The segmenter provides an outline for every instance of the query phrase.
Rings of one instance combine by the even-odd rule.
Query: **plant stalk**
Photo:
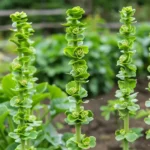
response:
[[[8,142],[5,135],[3,130],[1,129],[0,131],[1,135],[5,142],[5,144],[8,144]]]
[[[8,119],[10,130],[8,131],[13,132],[14,130],[14,126],[11,116],[8,116]]]
[[[76,138],[77,142],[80,142],[81,138],[81,124],[77,124],[75,125],[76,131]]]
[[[80,142],[81,138],[81,124],[77,124],[75,125],[76,131],[76,138],[77,142]],[[76,103],[76,111],[80,111],[80,104]]]
[[[81,124],[77,124],[75,125],[76,131],[76,138],[77,142],[80,142],[81,140]],[[79,104],[77,100],[76,105],[76,111],[79,112],[80,110],[80,102]],[[78,91],[80,91],[80,86],[81,86],[79,82],[78,84]]]
[[[23,140],[22,139],[21,144],[22,150],[25,150],[25,141]]]
[[[126,117],[124,119],[124,127],[126,134],[129,130],[129,113],[127,113]],[[129,150],[129,142],[125,139],[124,138],[123,145],[123,150]]]

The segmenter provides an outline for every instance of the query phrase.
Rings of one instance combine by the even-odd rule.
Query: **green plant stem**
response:
[[[76,131],[76,138],[77,142],[80,142],[81,138],[81,124],[77,124],[75,125]],[[79,104],[77,100],[76,105],[76,111],[79,112],[80,110],[80,102]],[[81,86],[79,82],[78,84],[78,91],[80,91],[80,86]]]
[[[43,109],[47,109],[44,113],[42,117],[41,116],[42,121],[49,113],[51,111],[46,107]]]
[[[1,144],[0,146],[0,150],[4,150],[4,148]]]
[[[80,142],[81,138],[81,124],[77,124],[75,125],[76,131],[76,138],[77,142]]]
[[[22,150],[25,150],[25,141],[21,139],[21,144]],[[21,121],[21,126],[25,125],[24,124],[24,121]]]
[[[8,142],[4,133],[1,129],[0,131],[1,135],[4,140],[7,145],[8,143]]]
[[[126,134],[129,130],[129,113],[127,113],[126,117],[124,119],[124,127]],[[123,145],[123,150],[129,150],[129,144],[127,140],[125,139],[124,138]]]
[[[75,125],[76,131],[76,138],[77,142],[80,142],[81,138],[81,124],[77,124]],[[76,110],[79,111],[80,111],[80,104],[76,103]]]
[[[21,144],[22,150],[25,150],[25,141],[23,140],[22,139]]]
[[[30,140],[27,140],[27,148],[30,148]]]
[[[29,138],[26,142],[26,148],[29,149],[30,147],[30,142]],[[31,112],[32,112],[29,108],[27,111],[29,116],[30,114],[31,116]]]
[[[12,116],[8,116],[8,120],[10,129],[10,132],[13,132],[14,130],[14,126],[13,121],[11,117]]]

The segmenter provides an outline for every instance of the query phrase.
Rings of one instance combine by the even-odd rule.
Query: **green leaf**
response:
[[[62,113],[63,111],[63,113],[70,108],[74,106],[74,104],[70,102],[67,98],[63,98],[59,97],[61,98],[56,98],[51,100],[51,102],[50,113],[52,118],[59,114],[60,113]]]
[[[136,111],[140,109],[140,106],[137,104],[132,105],[134,106],[130,106],[126,107],[128,108],[128,110],[132,111]]]
[[[142,109],[140,110],[136,113],[136,117],[134,118],[138,119],[146,117],[148,115],[148,111]]]
[[[82,87],[78,93],[81,98],[87,97],[88,95],[87,91],[83,88]]]
[[[9,113],[9,111],[7,107],[5,105],[1,104],[0,105],[0,127],[2,130],[4,126],[4,122],[6,118]]]
[[[67,13],[68,16],[73,18],[74,19],[80,19],[82,17],[82,13],[83,15],[85,11],[80,7],[78,6],[74,7],[72,9],[68,9],[66,13]]]
[[[131,130],[135,133],[137,134],[138,138],[143,136],[143,132],[142,134],[143,128],[132,128]]]
[[[147,69],[150,73],[150,64]]]
[[[148,117],[149,118],[145,118],[144,120],[146,124],[150,125],[150,118]]]
[[[77,82],[73,81],[69,82],[66,86],[66,91],[69,95],[73,95],[77,93],[78,89],[78,87]]]
[[[51,100],[50,105],[51,105],[50,110],[51,116],[52,118],[59,114],[60,113],[64,112],[74,105],[74,104],[69,101],[65,92],[64,92],[58,87],[54,85],[48,85],[48,89],[50,96],[50,102]]]
[[[77,143],[76,143],[73,141],[69,139],[67,142],[67,149],[70,150],[82,150],[82,148],[78,147]]]
[[[150,130],[149,130],[147,131],[146,132],[146,139],[150,139]]]
[[[37,94],[33,95],[32,99],[33,99],[32,107],[33,107],[39,103],[47,98],[51,97],[50,96],[50,93],[40,93],[42,94]]]
[[[7,150],[14,150],[17,146],[19,144],[15,143],[11,143],[13,144],[8,145],[6,149]]]
[[[15,94],[16,96],[16,92],[12,90],[15,88],[16,84],[16,82],[12,79],[12,75],[10,74],[6,75],[2,80],[2,87],[4,91],[4,93],[10,97],[11,99]]]
[[[138,138],[138,135],[133,132],[134,133],[129,133],[125,134],[125,138],[128,140],[126,141],[133,142]]]
[[[60,88],[55,85],[48,85],[48,89],[50,94],[50,99],[53,100],[57,98],[66,98],[67,97],[66,93],[61,90]]]
[[[145,102],[145,106],[148,107],[150,107],[150,100],[149,100]]]
[[[46,91],[48,86],[48,83],[46,82],[42,82],[44,83],[37,84],[36,87],[36,92],[38,93],[42,93]]]
[[[90,147],[93,148],[96,146],[96,138],[92,136],[90,136]]]
[[[43,100],[45,100],[45,99],[50,97],[50,94],[48,90],[48,83],[46,82],[38,84],[36,86],[36,93],[37,94],[33,95],[32,99],[33,99],[32,107],[33,105],[33,107],[39,103]]]
[[[137,81],[134,79],[130,79],[123,81],[119,80],[118,82],[120,90],[124,93],[126,93],[130,94],[136,86]]]
[[[38,134],[38,132],[34,131],[30,132],[30,134],[26,137],[28,138],[24,138],[27,140],[28,139],[36,139],[36,138]]]
[[[69,46],[71,47],[66,47],[64,50],[64,54],[69,57],[74,58],[74,53],[73,55],[74,47]]]
[[[118,141],[120,141],[124,139],[125,138],[124,135],[120,135],[122,134],[118,135],[114,138]]]

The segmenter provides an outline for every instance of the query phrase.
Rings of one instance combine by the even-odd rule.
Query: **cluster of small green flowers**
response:
[[[144,120],[146,124],[150,125],[150,115],[149,113],[148,118],[147,116]],[[146,139],[150,139],[150,128],[147,132],[146,130]],[[147,108],[150,108],[150,97],[149,100],[146,101],[145,104]],[[150,83],[149,81],[148,86],[147,90],[150,92]],[[147,69],[148,69],[148,72],[150,72],[150,64]],[[148,78],[150,81],[150,76],[148,76]],[[150,48],[149,49],[150,51]],[[150,53],[149,54],[150,56]]]
[[[35,150],[35,148],[31,146],[30,147],[27,141],[27,140],[36,138],[38,133],[35,129],[36,127],[40,126],[41,122],[42,121],[36,121],[36,117],[32,114],[31,110],[32,106],[32,96],[36,91],[34,86],[34,82],[38,79],[33,77],[34,73],[35,73],[36,69],[32,64],[34,62],[35,58],[35,51],[33,47],[32,48],[33,41],[32,41],[28,38],[33,34],[34,30],[32,28],[31,23],[26,22],[28,21],[26,13],[22,12],[21,13],[17,12],[10,16],[13,22],[12,26],[15,28],[11,30],[14,32],[13,38],[10,40],[13,42],[17,45],[17,49],[18,57],[14,59],[11,65],[11,67],[13,79],[16,83],[16,86],[14,90],[16,94],[10,101],[11,106],[17,108],[17,112],[16,113],[13,117],[14,122],[17,124],[17,128],[12,132],[8,135],[11,135],[9,136],[15,139],[15,142],[20,143],[16,149],[17,150]]]
[[[119,115],[124,121],[125,119],[125,118],[136,114],[136,111],[140,108],[138,104],[136,104],[137,100],[136,98],[137,94],[138,93],[134,93],[134,89],[136,86],[137,80],[136,82],[135,76],[136,78],[136,67],[134,64],[132,59],[133,55],[136,51],[131,49],[135,40],[135,36],[136,28],[132,24],[136,22],[134,17],[133,16],[135,12],[135,8],[133,10],[131,6],[127,7],[124,7],[120,12],[121,17],[120,22],[124,24],[120,27],[120,36],[124,39],[120,41],[119,41],[118,45],[121,52],[122,53],[117,63],[118,66],[120,66],[120,70],[117,76],[120,80],[118,82],[119,90],[116,91],[116,96],[119,100],[115,105],[114,107],[119,111]],[[129,142],[132,142],[136,140],[138,136],[135,132],[130,129],[125,129],[127,127],[124,127],[124,129],[119,130],[116,131],[116,140],[120,141],[121,140],[125,140]],[[129,121],[129,117],[128,119],[127,123]],[[128,124],[124,126],[128,126]]]
[[[80,106],[83,102],[82,98],[83,98],[87,96],[87,92],[81,85],[84,83],[86,83],[89,76],[89,72],[88,74],[87,69],[88,68],[86,62],[83,58],[88,52],[88,47],[83,45],[83,41],[84,37],[83,33],[85,29],[85,25],[78,20],[81,19],[84,12],[83,8],[77,7],[73,7],[75,8],[70,9],[66,12],[68,17],[67,18],[67,23],[64,25],[68,28],[66,28],[66,38],[68,42],[68,46],[64,49],[64,54],[70,58],[72,59],[69,63],[72,67],[70,74],[74,79],[73,81],[69,82],[66,86],[66,92],[70,95],[69,98],[70,100],[74,100],[76,104],[76,108],[72,108],[65,114],[67,115],[66,122],[70,125],[75,125],[76,127],[76,135],[67,141],[67,146],[68,150],[78,150],[87,149],[95,146],[95,137],[85,137],[87,136],[81,134],[81,125],[84,124],[88,124],[92,119],[93,121],[93,113],[89,110],[84,110],[84,107]]]

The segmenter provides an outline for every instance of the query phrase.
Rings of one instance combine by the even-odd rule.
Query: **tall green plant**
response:
[[[134,10],[130,5],[129,7],[125,7],[120,11],[120,15],[121,17],[120,22],[124,24],[120,27],[120,34],[123,40],[122,40],[118,42],[119,49],[120,49],[122,54],[117,62],[117,65],[120,66],[120,70],[117,76],[120,80],[118,82],[119,90],[116,91],[116,96],[119,100],[120,101],[116,101],[116,103],[114,107],[118,110],[120,118],[123,120],[124,124],[124,128],[116,131],[116,140],[119,141],[123,140],[123,150],[129,150],[129,142],[134,142],[138,137],[138,136],[129,126],[129,122],[130,116],[131,116],[135,115],[137,110],[140,108],[138,104],[136,104],[137,100],[136,98],[137,94],[138,93],[134,93],[134,89],[136,86],[137,81],[136,80],[136,67],[133,62],[133,56],[136,51],[132,49],[133,44],[136,38],[135,36],[136,28],[132,24],[136,22],[134,17],[133,16],[135,12],[135,8]]]
[[[150,112],[147,114],[149,114],[144,120],[146,124],[150,125]],[[150,128],[147,132],[146,130],[146,139],[150,139]],[[146,107],[148,107],[149,109],[150,105],[150,97],[149,100],[148,99],[145,103]],[[150,82],[148,83],[148,87],[147,90],[150,91]],[[148,69],[148,72],[150,72],[150,64],[147,69]],[[150,80],[150,76],[148,76],[148,79]],[[150,49],[149,48],[149,50],[150,50]],[[150,53],[149,52],[149,54],[150,54]]]
[[[66,121],[69,125],[74,125],[76,129],[76,132],[74,136],[67,141],[67,144],[68,150],[77,150],[88,149],[94,147],[96,143],[95,142],[96,138],[92,136],[88,137],[87,138],[85,134],[81,134],[81,125],[86,124],[88,124],[92,119],[93,121],[93,113],[89,110],[85,110],[83,106],[80,105],[83,103],[83,98],[87,97],[87,92],[82,86],[82,84],[87,83],[87,80],[89,76],[89,72],[88,74],[87,69],[88,68],[86,62],[83,58],[88,52],[88,47],[84,45],[83,46],[83,41],[84,37],[83,32],[85,29],[85,24],[84,24],[79,20],[81,19],[83,14],[84,14],[84,10],[82,8],[78,7],[74,7],[74,8],[67,10],[67,23],[64,25],[68,28],[66,28],[66,38],[68,42],[67,46],[64,50],[64,54],[70,58],[72,59],[69,63],[72,67],[70,74],[73,78],[73,81],[69,82],[66,86],[66,91],[69,95],[69,99],[74,102],[77,105],[66,112],[67,116]]]
[[[39,126],[40,126],[41,122],[42,121],[36,121],[36,117],[32,114],[32,101],[33,103],[32,97],[35,93],[36,92],[34,83],[38,79],[34,77],[33,76],[36,71],[36,69],[32,64],[35,59],[35,50],[32,46],[33,42],[34,41],[30,40],[30,36],[33,35],[34,30],[32,28],[31,23],[27,22],[28,19],[26,13],[22,12],[21,13],[17,12],[9,16],[12,20],[13,24],[11,25],[15,28],[12,31],[14,32],[13,36],[10,40],[14,43],[16,44],[17,48],[18,57],[14,59],[11,65],[11,68],[13,79],[16,83],[16,85],[14,89],[13,90],[15,91],[15,95],[10,101],[10,105],[15,108],[17,109],[17,110],[13,117],[13,121],[17,124],[17,128],[13,132],[9,133],[10,137],[14,138],[16,143],[20,143],[19,144],[16,149],[17,150],[35,150],[35,149],[31,144],[30,140],[32,139],[36,139],[38,132],[34,129]]]

